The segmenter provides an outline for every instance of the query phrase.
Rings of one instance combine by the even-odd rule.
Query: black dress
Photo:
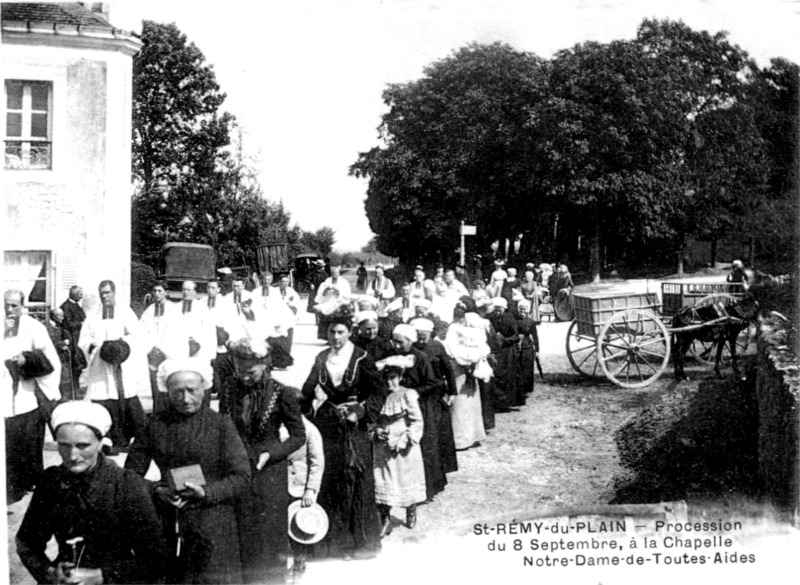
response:
[[[493,377],[495,405],[496,410],[502,412],[525,404],[525,395],[521,388],[519,364],[519,337],[515,319],[510,313],[505,312],[500,315],[493,313],[489,316],[495,330],[495,335],[490,345],[495,360]]]
[[[520,338],[519,360],[520,378],[522,389],[525,394],[533,393],[535,380],[535,358],[539,350],[539,343],[536,323],[532,318],[517,318],[517,327]]]
[[[134,441],[124,467],[144,476],[153,460],[164,478],[170,469],[196,464],[200,465],[207,483],[205,487],[206,498],[200,502],[188,504],[180,510],[157,499],[156,506],[164,521],[171,551],[176,551],[175,526],[177,512],[182,538],[181,556],[172,560],[171,581],[181,583],[242,583],[240,551],[234,507],[234,501],[248,490],[251,476],[246,451],[230,418],[206,408],[192,415],[186,416],[170,408],[154,415],[147,432]]]
[[[375,362],[376,362],[394,353],[394,349],[392,343],[387,339],[379,335],[373,339],[369,339],[362,336],[355,332],[351,337],[351,341],[358,347],[365,350]]]
[[[375,499],[374,488],[372,443],[366,425],[376,423],[388,392],[381,381],[373,361],[363,348],[353,347],[352,354],[339,384],[335,385],[326,363],[332,349],[327,349],[319,354],[302,389],[301,410],[319,430],[322,438],[325,466],[317,502],[325,509],[329,519],[328,535],[315,547],[315,554],[330,556],[357,554],[372,556],[380,550],[380,537],[381,523]],[[356,423],[350,422],[341,416],[335,405],[357,402],[363,406],[363,417]]]
[[[80,567],[102,569],[103,583],[154,583],[162,580],[166,567],[165,545],[162,535],[161,523],[154,507],[146,482],[136,474],[119,468],[115,463],[100,454],[96,466],[88,472],[80,474],[73,473],[61,466],[50,467],[44,473],[35,491],[17,535],[17,550],[22,562],[38,583],[48,582],[47,570],[61,562],[73,562],[72,546],[66,542],[80,536],[84,541],[76,546],[78,554],[82,552]],[[58,543],[58,554],[53,562],[45,555],[49,540],[53,535]]]
[[[286,561],[289,553],[287,509],[289,505],[287,457],[305,444],[305,431],[296,392],[265,376],[260,383],[250,388],[236,378],[228,378],[226,394],[226,405],[247,451],[252,477],[249,491],[237,501],[236,512],[244,583],[266,583],[277,582],[286,577]],[[269,452],[269,458],[263,470],[255,470],[259,455],[265,452]],[[281,424],[285,425],[290,437],[281,443],[279,432]]]
[[[444,405],[441,401],[444,389],[436,378],[429,359],[425,353],[412,346],[408,354],[414,355],[414,367],[404,370],[400,386],[416,390],[419,395],[419,403],[423,418],[423,434],[420,443],[425,471],[427,499],[431,500],[435,495],[443,491],[447,483],[445,472],[441,459],[439,442],[440,430],[439,422],[442,417],[442,412]]]
[[[444,395],[457,395],[456,383],[451,361],[442,343],[437,339],[431,339],[427,345],[421,347],[418,343],[413,344],[416,348],[424,352],[431,364],[438,387],[434,394],[440,398],[433,403],[437,419],[439,455],[441,468],[444,473],[450,473],[458,470],[457,456],[449,407],[443,401]]]

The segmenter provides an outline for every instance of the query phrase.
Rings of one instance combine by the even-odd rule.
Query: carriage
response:
[[[745,290],[742,284],[681,281],[667,281],[662,283],[662,303],[655,292],[631,292],[612,288],[587,292],[573,292],[574,319],[567,333],[566,350],[571,366],[579,373],[587,377],[603,375],[613,383],[626,388],[640,388],[651,384],[661,376],[669,363],[671,348],[671,334],[711,326],[731,319],[724,315],[713,321],[681,328],[671,328],[673,315],[685,307],[701,307],[744,298]],[[702,364],[713,363],[716,352],[716,343],[697,339],[689,351]],[[740,333],[736,341],[738,352],[744,353],[753,337],[755,327],[752,323]]]

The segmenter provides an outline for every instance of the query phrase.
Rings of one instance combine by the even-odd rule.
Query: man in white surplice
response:
[[[147,359],[147,345],[141,324],[131,308],[117,305],[114,281],[104,280],[99,286],[100,305],[89,312],[81,330],[79,345],[86,357],[88,365],[84,373],[87,399],[101,404],[109,410],[112,418],[112,426],[108,436],[114,444],[111,453],[126,449],[131,439],[141,435],[145,425],[144,411],[139,396],[149,397],[151,392]]]

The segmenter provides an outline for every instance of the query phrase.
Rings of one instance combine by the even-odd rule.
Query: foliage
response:
[[[151,290],[156,278],[154,270],[149,266],[136,262],[131,262],[131,307],[136,313],[138,317],[142,314],[146,306],[144,301],[145,297]]]
[[[349,172],[368,181],[365,209],[376,238],[374,247],[407,263],[453,256],[460,220],[478,225],[477,252],[486,251],[493,240],[514,240],[517,234],[524,234],[522,255],[558,257],[591,249],[592,271],[598,276],[602,261],[634,264],[662,257],[677,258],[688,238],[715,240],[738,233],[770,239],[782,211],[795,205],[787,192],[797,188],[797,66],[777,59],[768,70],[760,71],[744,50],[729,41],[726,34],[693,30],[681,22],[644,20],[632,41],[588,42],[560,51],[549,62],[502,44],[484,45],[472,44],[429,66],[418,81],[389,85],[382,95],[387,108],[379,128],[380,145],[361,153]],[[789,241],[796,230],[784,229],[781,241]]]
[[[212,66],[205,63],[204,55],[175,26],[144,21],[142,35],[143,47],[134,60],[133,151],[133,171],[136,190],[133,201],[133,250],[137,258],[152,266],[157,266],[161,246],[168,241],[183,241],[213,245],[217,251],[220,265],[242,266],[255,264],[255,249],[263,243],[294,240],[294,250],[304,235],[298,226],[290,227],[290,216],[281,203],[270,203],[264,196],[254,170],[256,163],[243,156],[243,133],[229,113],[220,110],[225,97],[216,81]],[[324,242],[333,243],[332,232]]]
[[[427,68],[423,79],[405,84],[392,84],[384,91],[383,98],[388,108],[379,129],[383,145],[360,154],[350,171],[354,176],[370,178],[365,206],[372,230],[377,234],[377,248],[384,253],[418,261],[436,258],[439,252],[450,256],[459,240],[458,229],[460,221],[479,223],[477,241],[485,248],[493,239],[511,237],[518,231],[530,231],[529,218],[520,216],[517,208],[536,206],[538,193],[532,167],[536,163],[525,151],[527,144],[519,138],[525,131],[525,108],[540,98],[543,87],[543,61],[534,55],[516,51],[506,45],[498,43],[491,45],[472,44]]]

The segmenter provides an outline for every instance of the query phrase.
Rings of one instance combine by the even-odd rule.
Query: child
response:
[[[426,500],[426,486],[422,454],[419,443],[423,432],[423,421],[416,391],[401,386],[400,382],[404,367],[412,367],[408,356],[392,356],[376,363],[382,371],[390,393],[381,411],[375,432],[373,446],[374,464],[375,494],[382,521],[381,537],[386,536],[392,532],[391,506],[406,507],[406,526],[412,529],[416,522],[416,504]]]

